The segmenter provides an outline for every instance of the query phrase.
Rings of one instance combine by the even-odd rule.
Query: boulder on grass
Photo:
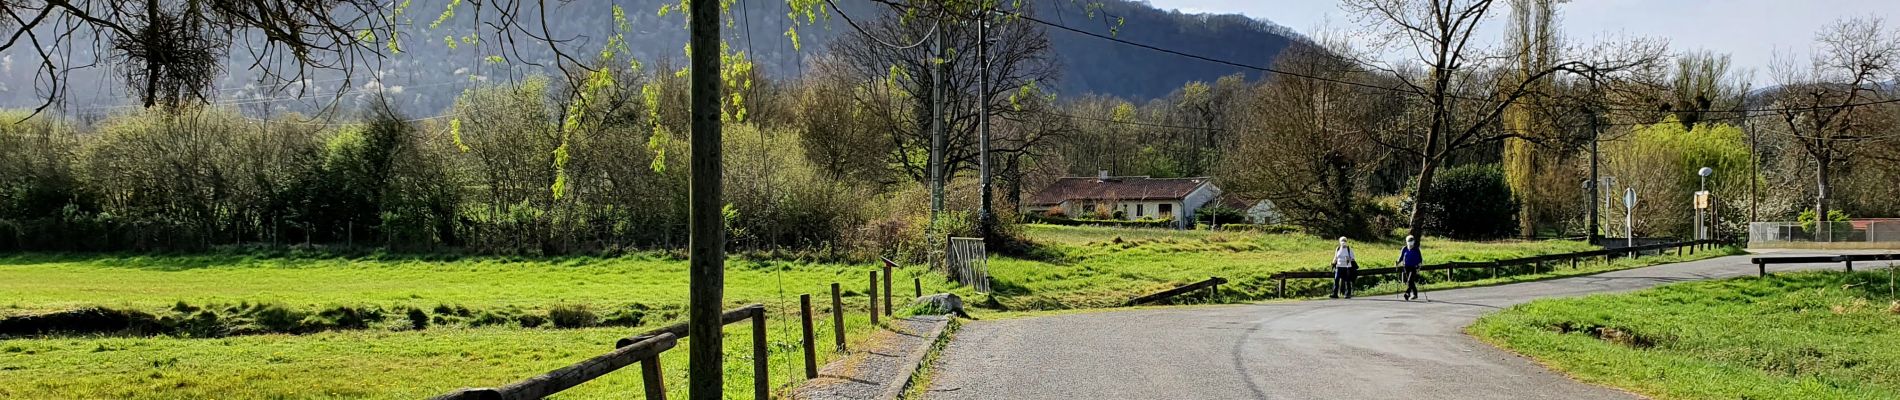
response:
[[[951,293],[938,293],[917,298],[910,307],[915,315],[944,315],[949,314],[964,318],[972,318],[966,311],[964,302],[958,295]]]

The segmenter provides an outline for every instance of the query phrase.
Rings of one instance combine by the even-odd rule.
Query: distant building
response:
[[[1180,228],[1190,227],[1196,211],[1221,195],[1222,191],[1206,177],[1182,178],[1153,178],[1146,176],[1111,176],[1104,170],[1094,177],[1062,177],[1024,202],[1025,212],[1044,214],[1058,214],[1071,218],[1103,218],[1127,220],[1156,219],[1172,220]]]
[[[1217,221],[1221,224],[1236,223],[1259,224],[1278,224],[1283,223],[1283,217],[1278,211],[1273,202],[1269,200],[1245,198],[1235,194],[1229,193],[1220,196],[1206,207],[1221,207],[1240,211],[1246,218],[1241,221]]]

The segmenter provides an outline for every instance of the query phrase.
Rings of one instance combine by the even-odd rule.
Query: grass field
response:
[[[311,329],[290,334],[247,334],[219,337],[104,335],[4,339],[0,351],[0,398],[419,398],[467,386],[497,386],[604,353],[614,339],[681,320],[687,291],[686,262],[661,256],[536,259],[377,256],[360,258],[216,255],[187,256],[33,255],[0,256],[0,315],[30,314],[84,307],[104,307],[186,317],[178,308],[220,310],[225,321],[244,318],[261,303],[310,314],[338,307],[385,310],[386,320],[346,330]],[[1043,249],[1031,258],[994,257],[991,267],[1000,303],[1012,310],[1052,310],[1111,306],[1141,294],[1215,275],[1232,279],[1229,301],[1257,300],[1270,292],[1264,277],[1278,271],[1321,268],[1334,250],[1332,240],[1293,235],[1222,232],[1028,226],[1024,232]],[[801,376],[796,322],[791,317],[799,293],[814,293],[820,309],[827,305],[829,283],[843,283],[853,337],[864,337],[866,274],[874,265],[735,260],[728,263],[726,296],[732,306],[761,301],[771,307],[772,381],[781,385]],[[1579,242],[1433,242],[1428,242],[1427,262],[1493,259],[1588,249]],[[561,329],[512,321],[577,306],[606,317],[639,309],[639,322],[613,326]],[[727,387],[732,397],[750,397],[750,355],[744,323],[730,328]],[[639,391],[638,373],[629,369],[564,393],[563,398],[626,397]],[[926,292],[972,293],[920,268],[899,272],[898,298],[908,298],[911,276],[922,276]],[[1363,264],[1382,265],[1396,257],[1397,242],[1356,243]],[[684,396],[685,351],[675,349],[663,359],[673,396]],[[416,331],[401,314],[416,309],[438,320]],[[820,317],[817,330],[830,333],[829,317]],[[820,354],[833,356],[827,344]]]
[[[101,306],[164,313],[180,301],[199,306],[267,302],[305,311],[337,306],[433,309],[440,307],[544,313],[557,306],[584,306],[602,313],[638,303],[651,309],[641,327],[527,328],[512,324],[474,327],[462,325],[411,330],[398,321],[365,329],[293,335],[249,335],[218,338],[144,337],[60,337],[0,341],[0,383],[0,398],[363,398],[420,398],[467,386],[497,386],[607,352],[615,339],[681,320],[687,292],[685,262],[656,258],[526,260],[472,259],[441,261],[403,259],[271,258],[214,255],[181,257],[109,257],[19,256],[0,259],[0,313],[23,314],[86,306]],[[774,382],[801,376],[795,310],[799,293],[814,293],[816,308],[829,307],[829,283],[840,282],[847,292],[847,326],[860,339],[868,323],[864,293],[870,265],[734,261],[728,263],[726,296],[733,306],[756,302],[768,304]],[[741,322],[730,328],[728,392],[735,396],[751,394],[749,326]],[[638,373],[629,369],[563,394],[569,398],[613,398],[639,392]],[[663,358],[672,392],[684,396],[685,351],[676,349]],[[908,281],[916,270],[899,272],[899,294],[913,290]],[[954,290],[938,278],[926,278],[926,291]],[[832,328],[828,312],[817,321],[817,330],[828,335]],[[820,355],[831,356],[829,341],[821,341]]]
[[[1303,235],[1236,232],[1181,231],[1029,225],[1026,235],[1047,247],[1052,255],[1033,260],[1006,258],[992,260],[993,289],[1006,296],[1001,302],[1012,309],[1036,310],[1114,306],[1136,296],[1218,276],[1232,282],[1221,289],[1240,301],[1269,298],[1275,287],[1267,276],[1282,271],[1323,269],[1329,266],[1337,241]],[[1588,244],[1575,241],[1532,241],[1470,242],[1431,240],[1424,244],[1425,263],[1490,260],[1591,250]],[[1366,268],[1389,266],[1395,262],[1402,243],[1396,241],[1352,242],[1358,261]],[[1321,279],[1298,282],[1296,289],[1322,285]]]
[[[1849,399],[1900,398],[1900,298],[1895,297],[1888,269],[1857,273],[1811,272],[1678,284],[1638,292],[1535,301],[1483,318],[1468,330],[1482,339],[1526,355],[1586,381],[1608,385],[1661,399]]]

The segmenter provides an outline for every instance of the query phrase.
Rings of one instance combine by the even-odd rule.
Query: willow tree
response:
[[[1508,130],[1522,137],[1504,139],[1502,153],[1503,169],[1507,184],[1522,206],[1519,210],[1519,234],[1526,238],[1536,236],[1539,223],[1554,208],[1560,207],[1567,196],[1550,196],[1552,180],[1567,184],[1570,179],[1549,179],[1551,174],[1561,172],[1562,150],[1539,145],[1550,141],[1557,133],[1549,118],[1535,109],[1541,98],[1532,98],[1510,105],[1502,121]],[[1548,93],[1553,86],[1550,79],[1533,79],[1540,67],[1555,63],[1561,39],[1557,32],[1558,16],[1554,0],[1512,0],[1507,42],[1515,56],[1507,86],[1527,85],[1531,90]]]

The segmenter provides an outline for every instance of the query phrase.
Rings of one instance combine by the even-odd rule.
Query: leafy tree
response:
[[[1748,149],[1743,132],[1738,127],[1724,124],[1700,124],[1693,130],[1687,130],[1671,116],[1656,124],[1638,126],[1620,140],[1607,143],[1603,147],[1605,175],[1616,177],[1619,186],[1635,188],[1639,199],[1636,210],[1636,229],[1641,234],[1689,237],[1692,232],[1694,213],[1690,206],[1693,193],[1700,189],[1701,179],[1696,172],[1705,166],[1714,169],[1715,175],[1709,178],[1710,188],[1718,201],[1739,201],[1746,189],[1750,174]],[[1621,196],[1621,189],[1609,195],[1613,197]]]

